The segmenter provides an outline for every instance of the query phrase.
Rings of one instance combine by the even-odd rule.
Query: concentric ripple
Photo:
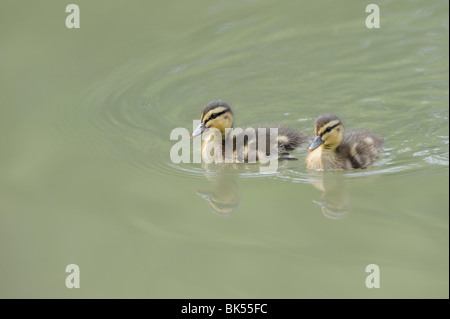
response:
[[[365,50],[371,44],[363,42],[356,44],[357,50],[349,50],[353,39],[351,35],[326,42],[335,50],[326,52],[330,60],[339,62],[329,66],[325,73],[317,65],[299,64],[297,57],[323,54],[321,47],[299,43],[298,34],[289,29],[278,31],[271,20],[255,18],[235,23],[244,28],[250,37],[252,24],[259,23],[257,30],[267,30],[268,37],[258,37],[238,49],[218,48],[216,40],[194,52],[179,52],[171,56],[167,50],[174,49],[174,44],[165,51],[150,52],[149,57],[131,60],[90,84],[76,104],[60,110],[58,122],[66,130],[74,131],[82,140],[87,140],[95,151],[112,159],[130,174],[143,179],[151,179],[155,174],[169,178],[173,176],[187,176],[200,178],[217,172],[203,169],[200,164],[176,164],[171,162],[169,152],[175,141],[168,139],[173,128],[182,127],[192,131],[192,120],[198,119],[202,106],[213,99],[226,99],[236,108],[236,126],[244,125],[249,118],[256,123],[273,120],[312,134],[314,119],[323,112],[334,112],[339,114],[348,128],[368,128],[385,138],[386,144],[379,160],[369,169],[345,172],[345,178],[352,179],[372,175],[400,175],[448,167],[449,152],[448,121],[448,86],[436,76],[440,71],[431,58],[424,65],[423,54],[440,55],[438,43],[430,43],[405,59],[390,50],[382,60]],[[278,172],[269,176],[259,174],[258,165],[243,165],[235,168],[242,178],[268,177],[308,184],[317,172],[307,171],[304,164],[305,148],[292,153],[300,160],[280,164]],[[240,32],[239,28],[219,28],[211,31],[207,25],[182,35],[179,41],[187,41],[197,33],[212,32],[214,36],[231,37]],[[402,34],[386,39],[373,39],[380,42],[401,43]],[[361,79],[361,87],[356,88],[353,78]],[[412,77],[411,72],[422,76]],[[285,50],[278,50],[282,43]]]

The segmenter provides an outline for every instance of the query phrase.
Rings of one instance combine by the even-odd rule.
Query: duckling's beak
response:
[[[191,135],[191,138],[193,138],[197,136],[202,134],[203,133],[209,129],[205,126],[205,123],[200,123],[200,124],[194,131]]]
[[[320,146],[323,142],[324,141],[322,141],[320,136],[316,136],[310,145],[308,149],[309,153],[310,152],[314,150]]]

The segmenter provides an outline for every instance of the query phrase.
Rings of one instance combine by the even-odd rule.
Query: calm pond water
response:
[[[381,28],[372,30],[365,27],[367,1],[174,1],[76,1],[80,8],[80,29],[66,29],[66,3],[56,0],[41,2],[3,0],[0,5],[0,141],[1,145],[0,168],[0,297],[117,298],[449,298],[449,51],[449,9],[447,1],[379,1]],[[205,167],[196,163],[172,163],[169,156],[171,147],[170,132],[179,126],[192,130],[193,120],[199,120],[201,108],[213,99],[224,99],[234,107],[236,126],[275,121],[312,135],[315,117],[328,111],[340,115],[347,128],[369,128],[387,140],[379,160],[368,169],[339,173],[318,173],[305,169],[306,147],[291,154],[300,160],[280,162],[277,174],[258,174],[258,165],[212,165]],[[66,289],[66,265],[79,265],[81,289]],[[380,289],[368,289],[365,284],[367,264],[379,265]]]

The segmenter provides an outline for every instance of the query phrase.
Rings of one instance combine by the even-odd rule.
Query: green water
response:
[[[365,27],[367,1],[73,1],[80,6],[80,29],[66,29],[65,1],[0,1],[0,297],[112,298],[449,298],[449,121],[449,51],[449,9],[447,1],[379,1],[381,28],[369,29]],[[341,173],[315,173],[305,169],[305,146],[291,154],[300,160],[281,162],[276,174],[260,175],[257,165],[225,165],[175,164],[170,161],[170,132],[179,126],[192,130],[192,120],[199,120],[201,108],[213,99],[224,99],[234,107],[236,126],[273,120],[312,134],[315,117],[326,112],[338,113],[348,128],[371,129],[387,141],[379,160],[368,169]],[[80,269],[80,289],[67,289],[65,284],[67,264],[77,264]],[[365,284],[368,264],[378,264],[380,271],[380,288],[368,289]]]

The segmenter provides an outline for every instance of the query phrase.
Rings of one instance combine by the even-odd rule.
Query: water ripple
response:
[[[231,98],[241,119],[250,118],[258,122],[273,118],[311,134],[315,119],[320,113],[336,111],[350,128],[362,127],[373,130],[385,138],[386,144],[379,160],[368,169],[343,173],[347,180],[366,176],[412,174],[425,170],[441,169],[449,164],[448,109],[441,106],[444,100],[448,102],[448,81],[442,82],[438,67],[432,60],[427,64],[423,64],[423,55],[438,56],[440,46],[423,46],[412,55],[404,57],[392,51],[388,58],[380,60],[370,54],[365,43],[355,52],[349,50],[353,38],[341,37],[337,43],[331,37],[329,45],[340,49],[323,51],[320,47],[297,43],[298,33],[288,30],[267,40],[260,37],[237,49],[212,50],[206,46],[180,60],[164,54],[158,58],[132,59],[90,85],[75,105],[59,109],[58,125],[90,142],[93,150],[113,159],[129,174],[144,180],[152,179],[155,175],[167,178],[183,176],[198,178],[216,174],[218,170],[202,168],[200,164],[173,164],[169,158],[169,150],[175,142],[169,140],[171,130],[177,127],[185,127],[190,131],[193,119],[198,119],[201,108],[209,100]],[[299,183],[309,183],[317,174],[306,169],[304,164],[305,150],[293,154],[301,160],[286,164],[281,163],[277,173],[270,175],[259,174],[258,165],[237,165],[236,170],[241,178],[272,178]],[[297,55],[309,56],[328,55],[328,60],[337,62],[322,70],[315,64],[297,64]],[[296,51],[289,61],[284,52],[278,50],[281,40],[285,50]],[[390,34],[390,44],[401,40],[401,35]],[[221,30],[226,34],[234,32],[229,27],[224,25]],[[264,21],[263,29],[271,30],[270,21]],[[209,26],[204,27],[186,34],[205,31]],[[243,24],[262,23],[251,19]],[[360,91],[354,86],[357,82],[362,84]],[[420,71],[420,77],[410,75]],[[262,64],[269,59],[274,63]],[[353,78],[362,79],[354,83]]]

